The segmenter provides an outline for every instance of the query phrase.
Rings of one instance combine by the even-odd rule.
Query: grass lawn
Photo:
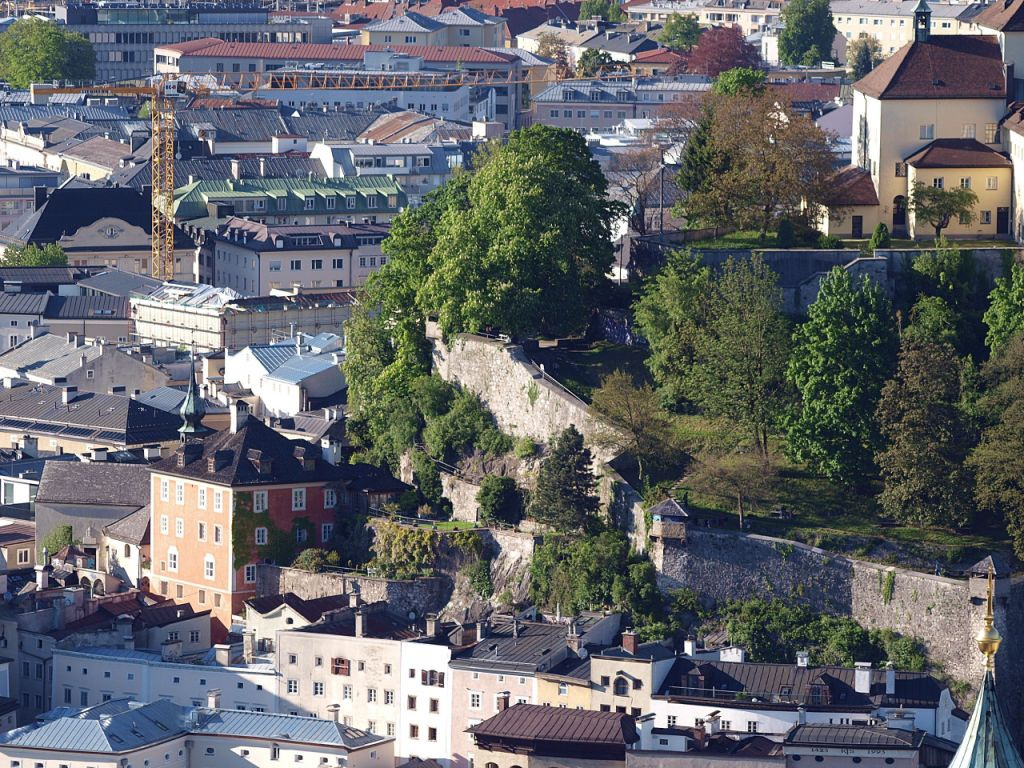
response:
[[[423,521],[419,525],[420,528],[435,529],[439,531],[452,531],[473,529],[480,526],[476,523],[461,521]]]
[[[743,249],[778,248],[776,232],[769,232],[763,241],[759,239],[759,233],[755,231],[735,231],[712,239],[696,241],[687,245],[703,249]]]
[[[636,380],[650,382],[649,374],[644,364],[647,353],[646,348],[622,346],[606,342],[598,342],[588,347],[579,349],[550,347],[538,349],[530,354],[535,362],[544,365],[545,371],[579,397],[589,402],[593,390],[599,387],[603,378],[616,370],[624,370],[632,374]]]
[[[977,240],[951,240],[949,244],[963,249],[970,248],[1017,248],[1013,243],[1003,240],[981,239]],[[913,240],[909,239],[895,238],[890,240],[890,248],[898,250],[932,250],[936,247],[933,239]],[[868,239],[862,240],[844,240],[844,246],[851,248],[861,248],[867,245]]]

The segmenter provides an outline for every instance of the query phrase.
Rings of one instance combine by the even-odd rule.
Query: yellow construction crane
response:
[[[178,84],[187,78],[192,85],[189,95],[205,95],[221,89],[285,91],[295,89],[384,90],[427,89],[439,86],[506,86],[558,81],[544,78],[522,79],[506,71],[461,71],[443,74],[342,71],[335,72],[312,69],[260,74],[243,73],[234,82],[225,74],[181,74],[181,81],[167,77],[145,85],[106,85],[86,86],[32,85],[32,101],[55,94],[85,94],[101,96],[148,98],[151,106],[152,243],[151,258],[151,275],[162,280],[174,279],[175,101],[185,93],[178,93]],[[602,78],[571,78],[575,80],[597,80]]]

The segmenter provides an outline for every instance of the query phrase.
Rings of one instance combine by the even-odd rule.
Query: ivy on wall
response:
[[[375,523],[375,538],[372,547],[375,556],[372,565],[384,576],[389,578],[406,579],[433,573],[440,558],[449,552],[455,552],[462,557],[479,559],[483,551],[483,540],[478,531],[441,531],[426,527],[406,525],[391,521],[382,520]]]
[[[315,541],[314,535],[315,526],[307,516],[293,518],[290,530],[285,530],[277,527],[268,512],[258,513],[253,512],[253,494],[249,492],[237,492],[233,494],[234,500],[232,526],[233,567],[237,570],[252,562],[270,562],[280,565],[290,565],[300,552]],[[255,529],[264,526],[267,530],[267,543],[262,545],[255,544]],[[303,543],[298,543],[297,536],[299,530],[306,530]]]

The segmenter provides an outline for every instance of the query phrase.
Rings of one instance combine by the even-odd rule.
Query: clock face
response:
[[[103,234],[108,238],[113,239],[117,237],[121,234],[122,230],[115,226],[109,226],[103,229]]]

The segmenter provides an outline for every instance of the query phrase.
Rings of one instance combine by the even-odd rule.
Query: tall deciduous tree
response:
[[[698,18],[695,14],[686,14],[672,13],[665,22],[661,32],[658,36],[658,40],[667,47],[680,51],[690,51],[698,42],[702,32]]]
[[[696,358],[691,377],[693,390],[692,399],[709,415],[726,417],[747,429],[759,453],[767,456],[769,435],[778,422],[785,403],[784,375],[789,351],[789,326],[781,313],[782,295],[776,274],[756,255],[746,261],[728,260],[712,285],[706,329],[696,340]]]
[[[590,451],[584,445],[582,436],[573,425],[552,437],[549,453],[542,462],[538,475],[536,489],[531,499],[530,508],[531,516],[539,521],[550,525],[560,532],[578,532],[592,527],[599,503],[595,490],[596,482],[591,468],[592,458]]]
[[[592,48],[587,48],[579,57],[577,63],[577,75],[585,78],[598,77],[616,69],[619,65],[613,60],[609,53]]]
[[[636,458],[641,478],[647,478],[650,473],[667,464],[672,459],[671,428],[656,393],[651,386],[645,383],[637,385],[628,373],[618,370],[605,377],[600,387],[592,393],[592,406],[604,417],[611,427],[600,432],[597,439],[603,444],[622,452],[627,452]]]
[[[787,369],[787,378],[799,395],[799,402],[786,420],[787,444],[793,457],[832,480],[847,483],[862,479],[873,471],[873,456],[880,444],[875,412],[882,388],[893,369],[897,348],[897,334],[891,307],[878,286],[866,277],[856,286],[847,270],[836,266],[821,282],[817,299],[809,308],[808,320],[795,331],[793,353]]]
[[[614,154],[610,161],[607,176],[609,189],[615,198],[624,203],[628,211],[630,229],[638,235],[646,235],[656,221],[655,217],[659,214],[659,204],[665,200],[665,191],[658,186],[666,181],[658,176],[664,175],[662,150],[657,147],[640,148]]]
[[[613,22],[624,21],[626,16],[617,0],[583,0],[580,7],[579,16],[580,20],[588,20],[599,17],[607,21]]]
[[[674,251],[668,255],[666,263],[657,275],[645,283],[633,307],[636,327],[649,344],[650,354],[646,362],[658,386],[658,393],[666,404],[678,406],[688,401],[692,393],[690,378],[696,357],[697,342],[707,324],[711,281],[709,269],[701,265],[699,257],[688,251]]]
[[[759,96],[744,93],[737,95],[713,95],[711,102],[711,144],[715,152],[728,159],[728,167],[691,194],[684,204],[684,209],[708,216],[728,205],[729,223],[758,231],[762,239],[781,217],[797,217],[806,208],[815,209],[820,205],[826,205],[832,191],[828,183],[834,168],[834,157],[826,136],[808,117],[798,114],[768,93]]]
[[[622,207],[608,200],[606,180],[581,135],[569,130],[536,125],[512,134],[507,144],[494,152],[482,168],[474,172],[467,186],[467,210],[447,209],[433,231],[437,239],[429,255],[428,271],[415,300],[422,314],[436,314],[445,334],[493,327],[514,335],[567,333],[582,326],[614,260],[609,226]]]
[[[16,88],[26,88],[32,83],[60,80],[87,81],[95,77],[95,55],[91,43],[82,35],[63,28],[54,22],[33,18],[17,20],[0,38],[0,77]]]
[[[733,96],[745,94],[754,95],[760,95],[765,91],[766,74],[763,70],[750,67],[735,67],[719,74],[712,87],[714,93],[727,96]]]
[[[570,77],[572,73],[569,63],[568,48],[565,42],[552,32],[544,32],[537,39],[538,46],[537,51],[538,55],[552,59],[555,67],[555,75],[557,79],[564,79]]]
[[[728,221],[731,208],[729,199],[715,182],[718,177],[726,172],[729,166],[728,158],[713,142],[713,114],[710,108],[705,108],[689,136],[681,159],[680,168],[674,181],[686,196],[676,204],[674,211],[678,216],[685,217],[689,226],[704,225],[718,228]]]
[[[874,36],[868,35],[850,41],[847,47],[847,59],[850,75],[854,81],[859,80],[868,74],[879,63],[884,59],[879,42]]]
[[[960,364],[952,347],[907,336],[901,346],[897,374],[884,387],[877,417],[887,446],[876,456],[884,484],[880,499],[883,509],[891,516],[915,525],[964,526],[970,519],[972,496],[971,476],[964,463],[971,447],[971,436],[958,407],[960,400]]]
[[[762,62],[758,51],[746,41],[739,27],[712,27],[701,34],[699,42],[687,57],[687,72],[702,74],[715,77],[728,70],[739,67],[759,68]]]
[[[958,217],[962,222],[969,224],[975,219],[974,208],[978,201],[977,195],[973,190],[961,187],[941,188],[915,181],[911,193],[909,204],[915,219],[934,227],[936,240],[940,238],[943,230],[948,226],[953,217]]]
[[[779,36],[779,56],[784,64],[804,64],[812,59],[816,65],[823,59],[832,59],[831,52],[836,33],[832,14],[828,0],[792,0],[782,8],[781,16],[784,26]]]
[[[1024,268],[1017,264],[1013,264],[1007,277],[997,278],[989,299],[989,309],[984,313],[983,321],[988,328],[985,341],[993,356],[999,353],[1008,343],[1012,337],[1024,328]]]

